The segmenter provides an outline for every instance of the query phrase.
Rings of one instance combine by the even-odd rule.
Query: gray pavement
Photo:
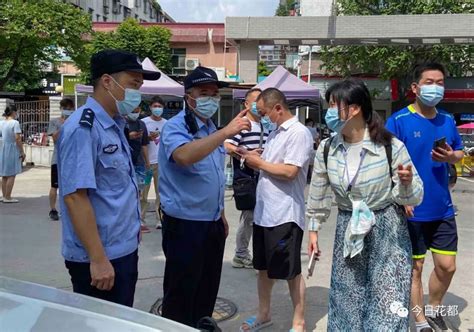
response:
[[[6,276],[70,290],[70,281],[60,253],[61,230],[60,223],[49,220],[48,215],[49,168],[36,168],[26,169],[17,179],[12,196],[21,200],[19,204],[0,204],[0,274]],[[459,209],[458,228],[460,239],[456,274],[445,300],[445,305],[458,306],[459,316],[447,318],[454,331],[474,331],[474,308],[471,304],[474,300],[474,244],[472,240],[474,236],[474,181],[460,179],[453,193],[454,200]],[[227,241],[219,296],[233,301],[238,307],[238,314],[232,319],[219,324],[224,331],[238,331],[241,321],[255,312],[257,304],[256,281],[256,274],[253,270],[235,269],[231,266],[235,245],[235,235],[239,218],[239,214],[231,198],[231,192],[226,193],[226,212],[230,225],[230,234]],[[306,319],[308,331],[326,331],[328,294],[330,282],[331,256],[335,224],[335,208],[330,219],[320,235],[320,243],[323,254],[321,261],[317,263],[315,275],[307,281],[306,302],[307,306]],[[143,240],[140,248],[139,277],[135,300],[135,307],[148,312],[152,305],[162,294],[162,286],[164,270],[164,257],[161,247],[161,231],[153,229],[152,233],[143,235]],[[273,325],[267,331],[288,331],[291,326],[292,307],[287,285],[283,282],[277,282],[273,292]],[[424,276],[425,294],[427,290],[427,281],[432,268],[432,259],[427,259]],[[307,265],[306,240],[302,252],[302,260],[303,272]],[[146,220],[150,225],[154,225],[154,215],[150,212]]]

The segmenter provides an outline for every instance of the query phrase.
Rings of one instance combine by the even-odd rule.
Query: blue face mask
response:
[[[131,113],[140,105],[141,101],[141,93],[139,90],[127,88],[124,88],[119,84],[112,78],[115,83],[122,89],[125,91],[125,96],[123,100],[117,100],[109,90],[107,90],[114,100],[115,100],[117,109],[122,116],[125,116]]]
[[[343,127],[344,127],[345,121],[340,120],[339,115],[338,109],[335,107],[331,108],[328,108],[325,116],[325,120],[327,125],[329,129],[338,133],[340,133]]]
[[[266,116],[262,117],[260,121],[263,127],[269,131],[271,131],[275,129],[276,127],[275,123],[273,123],[270,119],[268,115],[264,115]]]
[[[137,121],[139,117],[140,114],[138,113],[131,113],[127,115],[127,118],[132,121]]]
[[[195,111],[201,116],[206,119],[208,119],[212,117],[219,109],[220,105],[220,98],[218,97],[200,97],[195,99],[196,101],[196,107]]]
[[[433,107],[435,106],[443,99],[444,95],[444,87],[436,84],[431,84],[429,85],[421,85],[420,88],[420,96],[418,97],[423,104],[429,107]]]
[[[65,118],[69,118],[67,117],[71,116],[74,111],[75,110],[69,110],[66,109],[62,110],[62,116]]]
[[[163,113],[163,108],[161,107],[154,107],[156,108],[151,108],[151,111],[154,116],[161,117],[161,116]]]
[[[258,117],[260,117],[260,114],[259,114],[257,109],[256,102],[254,102],[251,104],[251,108],[250,110],[252,114]]]

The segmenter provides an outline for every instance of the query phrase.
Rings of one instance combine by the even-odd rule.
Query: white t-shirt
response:
[[[254,212],[254,223],[263,227],[273,227],[290,222],[295,222],[300,228],[304,230],[305,217],[305,202],[304,191],[306,183],[310,155],[313,149],[313,139],[309,131],[304,125],[300,123],[296,117],[294,117],[285,122],[276,130],[269,134],[262,157],[266,162],[277,164],[289,164],[299,167],[298,175],[292,180],[282,180],[272,176],[265,171],[261,171],[257,187],[257,200]]]
[[[158,132],[158,137],[154,141],[150,140],[148,147],[148,153],[150,164],[158,164],[158,153],[161,134],[162,129],[167,120],[163,119],[163,117],[160,121],[156,121],[150,116],[142,119],[145,124],[149,134],[149,136],[151,132]]]
[[[360,164],[361,158],[362,149],[363,145],[363,141],[361,141],[356,143],[352,143],[344,142],[344,146],[346,150],[346,156],[348,171],[349,177],[348,182],[350,183],[354,177],[357,171]],[[347,177],[346,172],[343,176]]]

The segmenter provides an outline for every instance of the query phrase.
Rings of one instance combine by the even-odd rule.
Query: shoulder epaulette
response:
[[[79,123],[80,125],[92,128],[95,116],[95,114],[92,109],[88,108],[84,109],[80,120]]]

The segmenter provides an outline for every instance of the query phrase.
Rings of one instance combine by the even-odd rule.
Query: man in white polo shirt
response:
[[[261,156],[255,151],[249,152],[245,154],[246,165],[260,171],[260,175],[257,190],[257,200],[254,213],[253,248],[253,267],[259,271],[258,280],[258,291],[259,303],[257,315],[250,318],[242,324],[241,330],[246,331],[271,325],[271,319],[270,308],[272,287],[276,279],[287,280],[294,307],[294,313],[292,327],[296,332],[304,331],[304,302],[305,284],[301,274],[301,261],[300,256],[305,217],[304,213],[305,209],[304,191],[309,161],[313,146],[313,139],[310,132],[290,111],[284,94],[276,88],[270,88],[263,91],[257,99],[257,108],[262,118],[261,123],[270,122],[276,124],[278,128],[269,135],[264,152]]]

